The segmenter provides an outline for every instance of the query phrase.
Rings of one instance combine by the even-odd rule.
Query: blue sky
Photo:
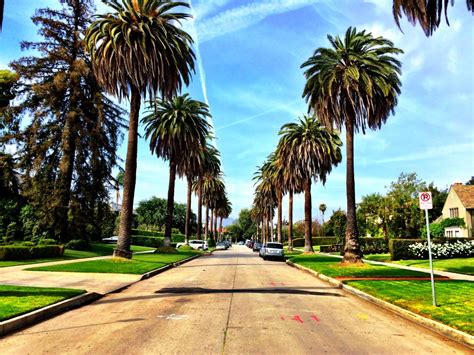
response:
[[[306,113],[307,107],[301,95],[304,84],[303,72],[299,67],[318,47],[329,46],[326,34],[343,35],[349,25],[389,38],[406,53],[398,57],[403,62],[402,91],[396,112],[380,130],[357,135],[355,141],[356,200],[369,193],[381,191],[402,172],[416,172],[419,177],[440,187],[448,187],[452,182],[466,182],[474,172],[474,19],[466,10],[465,1],[457,0],[455,6],[449,9],[450,27],[445,24],[430,38],[426,38],[422,30],[402,21],[403,34],[395,25],[391,12],[391,0],[261,0],[257,1],[233,0],[194,0],[192,4],[195,18],[184,26],[194,36],[201,61],[201,66],[188,90],[195,99],[208,100],[211,107],[218,147],[221,151],[226,183],[234,209],[232,217],[237,217],[239,209],[251,206],[253,195],[252,174],[276,146],[280,126]],[[6,67],[10,61],[24,54],[20,51],[19,41],[36,39],[36,29],[29,19],[37,6],[57,6],[57,1],[6,0],[4,28],[0,38],[0,68]],[[165,198],[168,184],[168,169],[166,164],[150,154],[147,143],[142,139],[139,145],[136,202],[154,195]],[[326,203],[329,212],[340,207],[345,208],[345,159],[330,175],[325,186],[317,182],[313,187],[313,216],[320,218],[319,203]],[[295,219],[303,219],[303,199],[301,195],[295,199]],[[177,183],[176,201],[185,202],[185,182]],[[125,157],[125,143],[118,154]],[[100,12],[106,8],[97,1]]]

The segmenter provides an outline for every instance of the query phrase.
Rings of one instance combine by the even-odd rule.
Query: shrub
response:
[[[178,234],[172,234],[171,238],[172,242],[179,243],[185,242],[185,235],[177,233]]]
[[[64,252],[64,247],[59,245],[35,246],[11,245],[7,246],[0,247],[0,260],[24,260],[36,258],[54,257],[62,255]]]
[[[180,252],[181,251],[192,251],[194,250],[191,246],[187,245],[182,245],[178,248]]]
[[[155,237],[159,237],[163,238],[165,233],[157,231],[152,231],[136,229],[132,229],[131,232],[133,236],[144,236]]]
[[[456,240],[458,241],[451,242],[447,241],[443,243],[432,243],[432,257],[438,259],[472,257],[474,256],[474,240],[462,241]],[[429,259],[428,242],[422,242],[420,243],[414,243],[408,247],[412,254],[412,258],[417,259]]]
[[[166,247],[162,246],[162,247],[157,248],[154,253],[165,254],[176,254],[177,252],[177,250],[175,248],[171,247]]]
[[[312,237],[313,246],[324,245],[331,245],[338,244],[337,242],[337,238],[335,237],[314,237],[313,239]],[[293,247],[304,247],[305,242],[305,238],[297,238],[293,239]]]
[[[159,237],[136,236],[135,236],[135,235],[131,237],[131,243],[134,245],[144,246],[148,247],[157,248],[163,246],[163,238]]]
[[[442,222],[436,223],[431,223],[430,226],[430,234],[432,238],[440,238],[444,237],[444,229],[450,227],[457,226],[463,228],[465,228],[465,222],[463,218],[447,218],[440,221]],[[426,239],[427,237],[426,226],[424,226],[422,230],[422,238]]]
[[[207,239],[208,247],[215,247],[216,245],[216,241],[215,243],[214,239]]]
[[[37,245],[33,242],[29,241],[24,241],[20,244],[23,246],[27,246],[31,247]]]
[[[16,239],[18,236],[19,232],[18,227],[16,222],[11,222],[7,227],[6,233],[6,237],[10,239]]]
[[[424,241],[420,239],[391,239],[389,242],[389,251],[391,255],[391,260],[399,260],[403,259],[407,260],[412,258],[412,254],[410,250],[409,251],[409,246],[415,243]]]
[[[359,238],[359,240],[363,254],[372,254],[387,253],[389,250],[388,246],[383,238]]]
[[[38,245],[56,245],[58,244],[56,240],[49,238],[44,238],[39,240],[38,241]]]
[[[70,241],[65,245],[65,249],[80,250],[84,251],[86,250],[90,250],[90,246],[88,242],[86,240],[80,239],[74,239]]]

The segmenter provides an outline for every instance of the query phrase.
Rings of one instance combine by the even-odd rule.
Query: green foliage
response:
[[[86,241],[82,239],[74,239],[65,244],[65,248],[75,250],[86,251],[91,249],[91,248],[90,244]]]
[[[34,242],[28,241],[25,241],[21,242],[22,247],[23,246],[32,247],[36,245]]]
[[[134,245],[145,246],[154,248],[158,248],[162,246],[163,244],[163,237],[148,236],[132,235],[131,239],[131,243]]]
[[[18,79],[18,75],[15,73],[8,70],[0,70],[0,109],[1,109],[9,105],[9,101],[13,99],[15,95],[12,89],[14,85]]]
[[[217,246],[216,245],[216,244],[215,240],[211,238],[212,239],[207,239],[208,246],[209,248]]]
[[[158,248],[157,248],[154,253],[163,254],[176,254],[177,252],[176,248],[168,246],[162,246]],[[186,249],[181,249],[181,248],[179,249],[183,251]]]
[[[7,246],[0,246],[0,260],[22,260],[40,258],[55,257],[63,255],[64,251],[64,247],[59,245],[30,246],[9,245]]]
[[[180,251],[192,251],[194,250],[191,246],[187,245],[182,245],[177,249]]]
[[[257,232],[256,225],[252,219],[251,212],[251,210],[249,209],[244,208],[239,212],[239,216],[237,220],[234,224],[237,224],[240,228],[242,232],[241,237],[241,238],[246,239],[251,239],[256,233]]]
[[[389,242],[389,251],[391,255],[391,260],[395,261],[396,260],[403,260],[401,259],[408,260],[413,257],[412,253],[409,249],[410,245],[424,241],[421,239],[391,239]]]
[[[238,240],[243,238],[243,231],[240,225],[235,223],[226,227],[228,235],[234,240]]]
[[[50,238],[43,238],[38,240],[38,245],[56,245],[59,243],[55,240]]]
[[[143,236],[160,237],[164,237],[164,233],[162,232],[157,231],[153,231],[137,229],[132,229],[131,232],[132,235],[137,236]]]
[[[4,198],[0,198],[0,236],[6,235],[7,231],[7,227],[12,223],[18,223],[18,218],[20,203],[18,198]]]
[[[16,222],[11,222],[7,227],[7,229],[5,235],[8,239],[12,239],[13,240],[18,239],[19,235],[19,231],[18,226]]]
[[[315,246],[330,245],[337,244],[337,238],[333,237],[314,237],[312,238],[313,246]],[[295,238],[293,241],[293,247],[304,247],[305,242],[305,238]]]
[[[440,221],[442,222],[436,223],[431,223],[430,226],[430,236],[433,238],[440,238],[444,237],[444,232],[445,228],[456,226],[463,228],[465,228],[465,222],[463,218],[447,218]],[[424,226],[422,230],[422,238],[426,239],[427,235],[426,226]]]
[[[329,235],[333,235],[339,238],[344,238],[345,234],[346,225],[347,219],[346,214],[343,210],[339,209],[334,211],[328,221],[324,225],[324,229],[325,233]]]

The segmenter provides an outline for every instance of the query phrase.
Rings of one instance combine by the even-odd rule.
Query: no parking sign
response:
[[[430,234],[428,210],[433,208],[431,192],[420,192],[419,197],[420,209],[425,209],[426,226],[428,245],[429,258],[430,268],[431,279],[432,291],[433,306],[436,306],[436,294],[435,289],[434,278],[432,258],[431,241]]]
[[[425,209],[425,210],[433,208],[431,192],[421,192],[420,191],[419,196],[420,209]]]

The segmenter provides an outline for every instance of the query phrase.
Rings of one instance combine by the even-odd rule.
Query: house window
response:
[[[450,214],[450,218],[458,218],[459,216],[459,209],[457,208],[450,208],[449,211]]]
[[[454,237],[453,236],[453,232],[451,229],[450,231],[446,231],[445,233],[445,237],[450,238]]]

